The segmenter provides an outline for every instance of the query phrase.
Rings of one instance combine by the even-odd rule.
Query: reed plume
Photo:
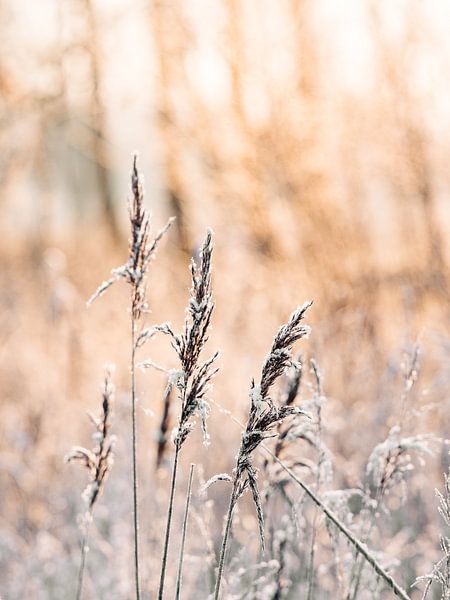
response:
[[[263,364],[260,380],[258,384],[252,381],[250,391],[250,407],[246,426],[244,430],[235,468],[231,480],[232,488],[222,543],[214,594],[214,599],[218,600],[219,596],[228,541],[232,522],[233,512],[238,501],[246,489],[250,489],[256,510],[262,549],[264,550],[265,542],[263,513],[257,483],[257,471],[252,462],[252,454],[264,440],[274,436],[274,428],[284,419],[290,416],[306,414],[298,407],[285,403],[281,406],[276,406],[269,395],[269,391],[276,381],[292,363],[292,346],[298,340],[306,336],[309,332],[309,328],[302,323],[306,310],[311,306],[311,302],[307,302],[293,313],[287,323],[280,328],[275,337],[270,351]]]
[[[76,597],[77,600],[81,599],[82,593],[90,524],[92,522],[94,506],[102,490],[105,481],[113,463],[113,449],[115,437],[110,434],[112,416],[114,388],[111,382],[111,371],[109,367],[105,373],[102,395],[102,412],[99,418],[88,414],[95,428],[93,437],[96,444],[92,450],[76,445],[66,457],[67,462],[79,462],[87,468],[90,480],[82,495],[87,505],[87,509],[84,515],[82,524],[83,534],[81,549],[81,556]]]
[[[131,176],[131,185],[132,197],[129,203],[129,217],[131,229],[128,260],[125,264],[112,270],[111,278],[103,282],[89,300],[88,305],[104,293],[114,282],[123,278],[130,287],[131,352],[130,368],[131,376],[131,401],[133,504],[134,554],[135,585],[136,599],[140,600],[139,551],[139,534],[138,483],[137,460],[138,449],[136,403],[136,380],[135,376],[136,360],[136,351],[158,331],[158,327],[143,328],[143,317],[149,312],[146,296],[148,267],[155,254],[158,244],[174,220],[169,220],[165,227],[159,231],[152,240],[150,233],[150,218],[144,207],[143,192],[137,167],[137,159],[135,155]]]
[[[214,304],[212,297],[211,264],[213,249],[212,232],[208,231],[201,250],[199,265],[192,259],[190,268],[192,284],[184,327],[181,333],[176,334],[168,323],[159,329],[169,336],[179,361],[179,369],[170,370],[165,398],[169,397],[172,389],[176,388],[180,405],[177,427],[173,431],[173,440],[175,447],[175,455],[172,469],[171,484],[166,527],[164,540],[158,598],[163,599],[165,578],[170,537],[179,455],[182,446],[195,425],[195,417],[200,417],[205,445],[209,443],[209,437],[207,429],[207,420],[210,408],[205,396],[210,387],[212,379],[218,370],[214,365],[219,353],[217,352],[204,362],[200,362],[200,355],[208,339],[209,331]],[[150,360],[139,364],[144,368],[157,366]]]

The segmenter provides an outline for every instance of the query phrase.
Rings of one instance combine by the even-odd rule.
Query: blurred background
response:
[[[78,560],[78,520],[85,474],[62,461],[72,444],[89,444],[89,425],[84,412],[99,407],[103,363],[116,362],[118,458],[98,511],[100,524],[93,543],[98,563],[89,598],[130,598],[131,567],[129,482],[128,291],[119,284],[88,310],[84,301],[127,255],[127,202],[132,156],[136,151],[155,231],[173,214],[177,220],[161,247],[150,278],[151,321],[182,325],[189,284],[188,260],[196,254],[207,227],[215,230],[215,316],[209,350],[221,349],[221,367],[213,397],[240,419],[247,413],[250,377],[256,376],[277,327],[307,298],[315,301],[308,320],[314,330],[300,350],[320,364],[327,401],[323,434],[336,459],[335,486],[357,486],[370,451],[401,418],[404,371],[417,343],[420,347],[420,375],[412,397],[412,416],[403,429],[448,435],[450,356],[449,321],[450,141],[450,3],[442,0],[43,0],[35,4],[20,0],[0,2],[0,309],[0,446],[2,505],[0,520],[0,595],[4,598],[70,598]],[[411,483],[410,521],[391,523],[389,553],[404,562],[403,583],[425,572],[439,553],[439,521],[434,494],[448,465],[448,450],[441,448]],[[165,464],[155,473],[155,434],[160,420],[163,377],[148,373],[140,377],[142,464],[143,539],[156,558],[148,562],[148,581],[157,581],[160,547],[158,518],[164,515],[168,472]],[[206,478],[223,469],[230,470],[239,442],[239,428],[223,426],[223,417],[213,407],[211,449],[203,451],[199,434],[186,457],[203,465]],[[164,339],[142,353],[171,368],[176,363]],[[227,498],[215,495],[218,529]],[[202,555],[192,550],[192,565]]]

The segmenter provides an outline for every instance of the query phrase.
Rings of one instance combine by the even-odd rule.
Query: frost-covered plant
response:
[[[158,232],[156,236],[152,239],[150,235],[150,217],[144,206],[143,191],[137,167],[137,159],[135,155],[131,176],[131,184],[132,198],[129,202],[129,217],[131,229],[131,236],[129,240],[129,253],[127,262],[111,271],[112,276],[101,284],[88,301],[88,305],[92,304],[97,298],[104,294],[111,285],[120,279],[124,279],[131,287],[131,314],[134,321],[138,321],[148,310],[146,295],[146,289],[148,270],[151,261],[154,257],[158,244],[173,222],[173,218],[169,219],[165,227]]]
[[[281,406],[292,406],[294,403],[299,393],[303,372],[303,365],[300,353],[297,358],[286,371],[284,378],[283,385],[278,401]],[[279,468],[276,462],[269,457],[266,457],[263,463],[264,472],[266,476],[265,483],[262,495],[266,504],[269,503],[274,491],[278,491],[290,503],[290,499],[286,498],[285,490],[285,486],[287,479]],[[279,421],[276,426],[276,441],[274,447],[274,453],[276,457],[282,456],[286,447],[286,442],[290,431],[296,424],[296,420],[288,420],[286,421]]]
[[[144,207],[143,191],[137,167],[137,159],[135,155],[131,176],[131,184],[132,198],[129,202],[129,217],[131,229],[128,258],[125,264],[112,270],[112,277],[102,283],[87,303],[89,305],[104,293],[115,282],[122,279],[130,286],[131,351],[130,365],[131,387],[132,452],[133,492],[133,511],[135,586],[136,598],[140,600],[139,547],[139,528],[138,479],[137,460],[138,448],[136,402],[136,384],[135,373],[136,351],[161,328],[155,327],[144,328],[144,318],[148,311],[148,305],[146,295],[148,269],[160,241],[171,225],[174,219],[169,220],[166,226],[152,239],[150,233],[150,217]]]
[[[433,454],[432,444],[437,439],[431,434],[408,436],[402,436],[402,427],[407,418],[414,413],[408,403],[411,391],[418,378],[420,349],[417,343],[410,354],[406,356],[402,364],[403,378],[403,387],[400,400],[401,407],[400,416],[400,424],[392,427],[386,439],[375,447],[369,457],[366,468],[363,488],[360,531],[361,540],[366,544],[375,525],[376,517],[380,510],[388,511],[385,505],[385,499],[390,493],[399,488],[404,501],[407,495],[407,480],[414,467],[413,454],[417,458],[420,464],[424,464],[424,458]],[[349,581],[347,600],[356,600],[357,594],[361,584],[364,564],[360,557],[355,556]]]
[[[195,425],[195,416],[200,418],[205,445],[209,443],[209,437],[207,429],[207,420],[210,410],[206,395],[211,385],[211,381],[218,369],[214,367],[218,352],[204,362],[200,362],[200,355],[208,339],[209,331],[214,304],[212,297],[211,272],[211,262],[213,249],[212,232],[208,231],[201,250],[199,266],[192,259],[191,266],[191,274],[192,284],[184,327],[181,333],[176,335],[168,323],[160,329],[169,336],[180,363],[179,368],[170,370],[165,394],[166,398],[174,387],[177,391],[180,407],[177,426],[174,430],[172,436],[175,447],[175,455],[172,470],[171,484],[162,560],[158,599],[163,597],[175,491],[179,456],[182,446]],[[157,366],[151,361],[145,361],[139,365],[144,368]]]
[[[321,414],[322,408],[327,398],[323,395],[319,370],[313,358],[310,365],[315,384],[307,386],[312,390],[312,397],[308,399],[302,399],[302,409],[312,417],[311,419],[290,421],[280,423],[278,427],[278,435],[274,449],[274,453],[277,458],[283,457],[284,462],[294,469],[300,468],[305,469],[313,475],[315,481],[328,482],[332,479],[332,466],[331,453],[322,440],[322,421]],[[298,392],[298,386],[302,377],[303,367],[302,363],[298,360],[291,367],[288,376],[284,393],[281,402],[286,405],[291,405]],[[271,478],[270,487],[265,491],[266,499],[273,488],[282,488],[287,480],[286,475],[274,460],[266,459],[265,468],[271,470]],[[295,454],[287,453],[293,442],[302,442],[315,453],[316,458],[312,460],[308,457],[306,452],[300,452],[296,449]]]
[[[315,359],[310,359],[312,383],[306,381],[306,387],[313,393],[309,400],[302,400],[302,408],[313,418],[301,420],[291,420],[279,425],[279,433],[274,449],[274,453],[277,458],[283,456],[283,460],[292,470],[305,469],[312,474],[317,492],[322,483],[329,482],[332,478],[332,468],[331,453],[324,443],[322,437],[322,408],[326,401],[322,388],[322,378]],[[287,479],[286,474],[279,466],[276,461],[268,458],[265,462],[266,471],[270,474],[270,481],[266,487],[264,496],[267,502],[274,490],[278,490],[281,496],[292,509],[293,503],[286,489]],[[311,537],[308,555],[303,557],[303,562],[308,564],[307,572],[308,584],[307,597],[312,598],[314,586],[314,567],[318,510],[314,508],[311,527]],[[291,404],[297,393],[303,372],[303,366],[298,359],[290,370],[282,400],[285,404]],[[293,445],[298,442],[303,443],[299,446]],[[289,451],[290,447],[296,450]]]
[[[105,375],[102,393],[102,412],[100,418],[88,414],[95,428],[93,436],[95,444],[92,450],[79,446],[75,446],[66,457],[67,462],[79,462],[87,468],[89,475],[89,482],[82,495],[87,507],[82,523],[83,535],[81,550],[81,557],[77,590],[77,600],[81,599],[89,530],[95,504],[102,490],[105,481],[113,463],[113,449],[115,437],[110,434],[111,421],[112,417],[114,388],[111,382],[111,368],[107,368]]]
[[[393,426],[386,439],[375,447],[368,459],[365,476],[366,480],[363,492],[363,499],[361,536],[364,544],[369,537],[375,524],[375,518],[379,510],[385,509],[384,502],[386,496],[399,486],[404,500],[407,490],[406,480],[414,468],[413,453],[417,457],[420,463],[424,465],[424,457],[433,455],[432,443],[436,441],[436,437],[432,433],[406,437],[401,437],[401,426]],[[360,558],[356,557],[352,571],[347,598],[355,600],[361,583],[361,577],[364,564]]]
[[[280,566],[277,560],[261,561],[256,564],[250,564],[243,566],[244,556],[242,551],[231,564],[232,575],[229,588],[236,590],[234,595],[232,591],[227,597],[244,598],[250,600],[273,600],[277,591],[276,576]]]
[[[277,499],[281,497],[289,512],[284,525],[280,530],[279,522],[273,522],[272,526],[268,527],[269,537],[269,546],[272,556],[280,563],[275,575],[275,590],[273,596],[274,600],[279,599],[288,589],[290,582],[286,575],[286,565],[285,556],[288,546],[288,542],[293,542],[299,528],[297,509],[298,503],[291,498],[286,488],[289,480],[285,473],[269,455],[263,462],[265,481],[261,494],[264,504],[264,513],[269,516],[278,512],[275,508]],[[292,406],[297,398],[301,386],[303,371],[303,365],[300,353],[297,358],[286,371],[283,388],[279,398],[280,406]],[[274,447],[274,455],[278,458],[284,455],[287,445],[287,441],[291,430],[297,426],[298,421],[293,418],[278,422],[276,429],[277,436]],[[300,464],[304,464],[302,459],[289,459],[288,464],[294,468]]]
[[[366,471],[366,491],[378,506],[389,491],[400,484],[404,490],[407,477],[414,468],[411,452],[419,457],[419,463],[424,464],[423,456],[433,456],[433,450],[430,445],[436,438],[431,434],[425,434],[407,437],[401,437],[401,430],[400,426],[393,426],[389,432],[388,437],[374,448],[368,460]]]
[[[440,536],[440,544],[443,555],[441,559],[434,565],[432,571],[428,574],[417,579],[414,585],[424,581],[426,582],[422,597],[422,600],[425,600],[432,586],[436,585],[440,587],[441,595],[441,600],[450,600],[450,536],[445,534]],[[450,471],[444,478],[444,494],[437,490],[435,491],[439,502],[438,510],[445,523],[446,527],[450,530]]]
[[[274,591],[271,600],[280,600],[286,596],[291,588],[292,582],[287,565],[289,554],[288,555],[289,546],[294,543],[297,531],[296,514],[292,515],[288,513],[283,516],[279,527],[273,532],[272,539],[272,551],[274,559],[278,565],[274,579]],[[295,505],[293,509],[295,512]]]
[[[287,417],[296,415],[305,414],[299,407],[287,405],[276,406],[268,393],[276,381],[292,363],[292,346],[298,340],[308,335],[310,329],[302,323],[305,314],[312,302],[307,302],[293,313],[286,325],[281,327],[275,337],[270,351],[263,364],[260,381],[257,385],[253,379],[250,389],[250,407],[246,427],[242,434],[242,439],[231,481],[232,488],[220,556],[214,595],[215,600],[219,598],[221,582],[228,539],[232,522],[233,512],[238,501],[246,489],[250,489],[256,510],[259,528],[261,544],[263,549],[265,543],[263,514],[260,497],[257,485],[257,471],[252,462],[252,454],[264,440],[276,435],[276,426]]]

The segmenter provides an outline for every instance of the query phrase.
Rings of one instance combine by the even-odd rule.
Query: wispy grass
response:
[[[305,483],[288,467],[266,447],[264,445],[264,450],[269,453],[272,457],[286,472],[289,476],[307,495],[326,516],[347,539],[372,567],[379,576],[380,576],[395,595],[403,600],[411,600],[409,596],[386,570],[382,567],[378,561],[367,548],[347,527],[321,500],[307,484]]]
[[[258,384],[252,381],[250,392],[250,408],[248,417],[231,482],[232,486],[218,566],[218,570],[214,594],[214,599],[218,600],[220,591],[227,547],[235,505],[248,487],[251,491],[256,510],[260,534],[261,545],[264,552],[265,541],[263,513],[257,483],[257,472],[252,463],[252,455],[256,448],[267,438],[273,436],[273,428],[286,417],[304,414],[300,408],[288,405],[276,406],[268,394],[273,385],[291,363],[292,359],[291,351],[294,343],[309,333],[309,328],[302,324],[304,316],[311,303],[306,303],[292,314],[287,324],[281,327],[275,337],[269,354],[264,362],[260,380]]]
[[[393,428],[387,439],[376,447],[370,456],[366,472],[367,489],[357,490],[361,497],[366,496],[371,507],[370,516],[362,510],[362,536],[351,530],[346,521],[333,511],[321,486],[328,469],[332,472],[328,449],[322,443],[322,383],[318,365],[311,359],[311,371],[314,379],[313,398],[300,407],[295,404],[302,380],[303,364],[292,357],[293,344],[310,333],[303,321],[311,303],[307,302],[296,310],[276,334],[257,381],[252,380],[250,388],[250,405],[232,475],[221,473],[211,478],[206,487],[217,481],[227,481],[231,487],[213,592],[214,600],[220,597],[234,512],[239,500],[245,491],[250,491],[256,512],[262,556],[267,548],[263,507],[257,482],[258,472],[253,460],[256,448],[265,451],[272,459],[265,462],[265,475],[270,479],[275,464],[286,473],[290,481],[302,490],[302,501],[293,500],[292,490],[286,490],[286,479],[277,486],[278,477],[266,487],[268,498],[271,489],[277,489],[291,511],[297,511],[306,497],[313,501],[312,536],[301,550],[306,570],[304,581],[300,582],[307,600],[313,600],[320,591],[316,552],[318,516],[325,515],[330,532],[334,527],[336,540],[342,535],[354,548],[354,561],[346,577],[350,583],[345,592],[348,600],[356,600],[361,586],[363,567],[368,564],[396,597],[409,600],[409,596],[366,545],[373,523],[373,517],[388,490],[411,468],[410,452],[429,453],[429,436],[400,437],[400,428]],[[160,240],[171,222],[152,239],[149,234],[150,222],[143,205],[143,195],[135,160],[133,164],[130,212],[131,235],[127,263],[112,272],[112,277],[100,286],[88,303],[100,296],[117,280],[124,279],[130,285],[132,462],[135,593],[137,600],[141,598],[139,524],[138,434],[136,412],[136,368],[154,367],[167,373],[168,379],[163,399],[163,413],[159,430],[157,465],[165,451],[171,408],[176,396],[179,410],[172,436],[174,450],[157,597],[162,600],[166,592],[172,524],[174,514],[181,449],[199,419],[205,445],[210,443],[207,425],[210,408],[208,392],[216,372],[217,352],[205,359],[201,356],[208,340],[214,306],[212,291],[212,234],[209,230],[202,245],[198,263],[191,262],[191,287],[184,325],[180,333],[175,333],[170,324],[144,326],[148,310],[146,291],[148,267]],[[276,553],[277,559],[246,567],[249,573],[257,570],[260,574],[244,593],[256,596],[264,585],[274,600],[281,598],[288,588],[295,589],[291,582],[285,584],[288,549],[292,550],[294,537],[279,539],[275,545],[272,531],[270,550]],[[150,358],[138,364],[137,353],[157,333],[168,335],[178,360],[177,368],[162,368]],[[192,490],[193,465],[191,465],[186,496],[174,597],[181,598],[183,568]],[[301,456],[292,461],[282,459],[292,442],[303,439],[317,454],[317,464]],[[77,600],[81,598],[92,507],[88,511],[82,548]],[[405,416],[405,402],[416,377],[417,352],[407,371],[401,410],[402,420]],[[443,559],[427,578],[425,597],[432,584],[445,576]],[[290,367],[284,394],[278,397],[273,394],[273,386]],[[80,449],[70,458],[83,460],[90,469],[88,450]],[[306,484],[296,471],[304,468],[315,477],[312,484]],[[276,438],[273,452],[263,443],[269,438]],[[442,548],[448,558],[448,540],[443,537]],[[309,420],[296,420],[298,416],[312,416]],[[372,488],[376,490],[376,498],[371,497]]]
[[[412,600],[406,592],[391,575],[390,575],[364,543],[355,536],[347,526],[320,498],[291,468],[261,441],[258,445],[262,451],[269,455],[273,461],[277,463],[287,474],[292,481],[306,494],[327,518],[355,549],[358,555],[361,555],[366,562],[372,567],[375,572],[393,593],[397,597],[403,600]],[[236,503],[233,498],[233,492],[230,499],[225,532],[222,542],[221,561],[222,567],[226,549],[226,545],[225,541],[228,537],[232,518],[232,509],[230,513],[230,507],[234,507]],[[221,572],[219,571],[216,580],[216,585],[214,595],[214,600],[219,598]],[[211,479],[208,485],[218,480],[227,480],[233,482],[233,479],[225,474],[221,474]],[[242,425],[229,411],[222,409],[237,425]]]
[[[111,381],[111,369],[106,369],[102,395],[102,412],[100,417],[89,415],[95,429],[93,436],[95,444],[92,450],[78,446],[74,447],[66,457],[67,462],[79,462],[87,468],[90,480],[83,493],[83,498],[88,506],[83,518],[82,525],[83,535],[81,547],[81,555],[77,586],[76,599],[80,600],[82,595],[90,526],[93,518],[93,510],[113,462],[113,449],[115,437],[110,434],[113,406],[113,396],[114,390]]]
[[[179,458],[182,447],[195,425],[195,417],[200,418],[205,444],[209,444],[209,435],[207,429],[207,420],[210,409],[206,396],[212,380],[218,369],[213,366],[218,356],[217,352],[202,362],[200,356],[208,339],[214,304],[212,297],[212,257],[213,249],[212,232],[208,231],[201,249],[199,264],[192,260],[191,265],[191,279],[192,283],[185,322],[181,333],[176,334],[168,324],[161,328],[170,338],[179,361],[179,369],[169,371],[169,376],[165,395],[167,399],[173,388],[177,389],[180,406],[177,426],[173,433],[175,452],[172,470],[167,516],[164,538],[158,598],[163,599],[176,487]],[[149,359],[139,365],[143,368],[157,366]]]
[[[450,535],[442,534],[440,540],[440,545],[443,556],[433,567],[432,571],[428,574],[417,579],[414,585],[417,585],[422,582],[426,583],[422,596],[422,600],[426,599],[433,586],[440,588],[441,600],[450,600]],[[448,530],[450,530],[450,472],[444,476],[444,493],[436,489],[436,494],[439,504],[438,510]]]
[[[145,316],[148,312],[148,305],[146,296],[148,268],[155,254],[158,244],[172,223],[172,219],[152,239],[150,233],[150,218],[144,207],[143,191],[137,167],[137,159],[135,155],[131,176],[131,185],[132,197],[129,203],[129,218],[131,231],[128,260],[125,264],[113,270],[111,278],[103,282],[88,302],[88,306],[100,296],[115,282],[122,279],[130,286],[130,312],[131,346],[130,358],[132,442],[133,519],[134,543],[135,592],[137,600],[141,598],[140,583],[139,511],[138,447],[138,433],[136,409],[136,351],[157,332],[155,328],[144,328]]]

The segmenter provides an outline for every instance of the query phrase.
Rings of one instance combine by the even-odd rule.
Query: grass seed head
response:
[[[83,493],[83,497],[91,511],[102,489],[108,474],[112,468],[113,460],[113,449],[116,437],[110,434],[110,430],[112,418],[114,392],[114,388],[111,381],[111,370],[109,367],[105,373],[102,395],[102,410],[99,418],[89,414],[91,422],[94,424],[95,430],[93,436],[95,444],[92,450],[79,446],[74,447],[66,457],[67,462],[77,461],[84,465],[88,471],[90,480]]]

